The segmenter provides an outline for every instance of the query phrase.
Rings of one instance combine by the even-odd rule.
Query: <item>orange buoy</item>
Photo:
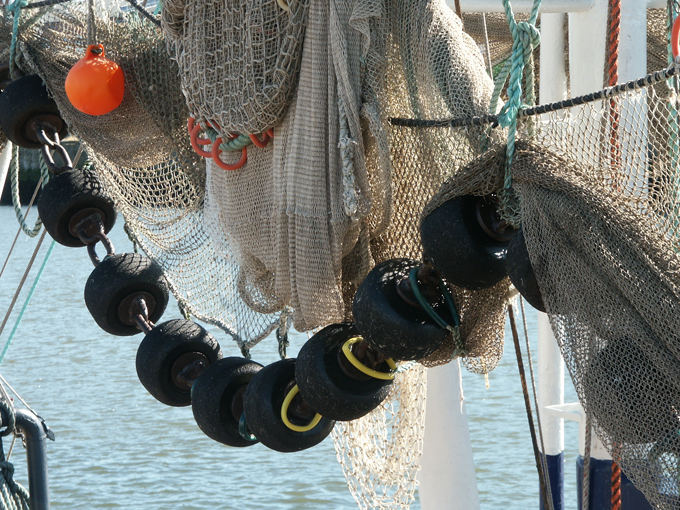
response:
[[[75,108],[84,113],[91,115],[103,115],[112,111],[121,104],[124,94],[124,74],[119,65],[105,57],[104,48],[101,44],[88,46],[84,57],[79,60],[70,70],[65,81],[65,89],[68,99]]]

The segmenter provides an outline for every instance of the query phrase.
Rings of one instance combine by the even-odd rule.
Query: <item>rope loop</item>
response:
[[[11,160],[10,171],[11,196],[14,209],[17,220],[21,227],[24,233],[30,237],[35,237],[41,231],[42,225],[42,220],[38,217],[33,226],[29,226],[26,220],[27,214],[22,211],[22,205],[20,200],[19,183],[20,160],[19,155],[20,150],[18,146],[13,146],[14,153]],[[41,157],[40,164],[40,171],[41,175],[38,186],[44,186],[47,182],[49,178],[49,173],[46,164]]]
[[[452,296],[445,282],[440,279],[438,286],[443,295],[451,316],[453,320],[453,324],[449,324],[446,320],[439,315],[425,298],[420,290],[418,283],[418,267],[413,267],[409,273],[409,280],[413,294],[420,306],[438,326],[449,331],[453,338],[454,344],[454,350],[452,354],[452,359],[460,356],[464,356],[467,352],[463,344],[460,334],[460,317]]]

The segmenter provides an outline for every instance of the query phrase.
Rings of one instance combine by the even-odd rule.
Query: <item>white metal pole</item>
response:
[[[619,136],[621,147],[621,155],[624,175],[629,175],[628,183],[621,183],[628,192],[639,196],[646,193],[647,186],[648,148],[647,101],[646,92],[641,91],[619,102],[621,109]],[[647,73],[647,10],[644,2],[637,0],[621,0],[621,14],[619,56],[619,82],[624,82],[640,78]]]
[[[10,166],[13,146],[12,142],[8,141],[7,142],[3,149],[0,153],[0,198],[1,198],[3,189],[5,184],[8,171]]]
[[[550,478],[554,509],[561,510],[564,506],[563,482],[564,446],[564,422],[562,417],[546,411],[547,406],[563,404],[564,400],[564,364],[555,338],[546,314],[538,312],[538,404],[541,411],[540,415],[545,449],[543,453],[546,457]],[[564,25],[567,17],[563,14],[541,14],[541,28],[539,98],[541,103],[558,101],[567,98],[567,82],[564,61],[565,49]]]
[[[475,510],[480,507],[467,419],[464,409],[464,402],[460,364],[457,360],[442,366],[429,368],[427,372],[427,400],[424,442],[419,475],[419,491],[422,510]]]

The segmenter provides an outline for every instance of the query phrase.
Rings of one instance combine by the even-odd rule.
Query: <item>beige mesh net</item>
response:
[[[261,314],[242,304],[238,294],[238,271],[231,249],[210,236],[204,220],[204,202],[205,170],[203,161],[191,150],[186,129],[188,110],[181,92],[177,65],[169,56],[160,29],[134,13],[114,8],[109,11],[100,11],[96,17],[97,40],[105,46],[107,57],[117,62],[124,70],[126,91],[122,105],[108,115],[95,117],[80,113],[71,106],[65,95],[63,84],[68,70],[84,53],[87,42],[87,9],[84,3],[74,1],[44,9],[29,9],[20,17],[17,62],[22,72],[40,74],[57,103],[70,131],[84,142],[100,176],[124,218],[130,234],[148,255],[160,263],[180,304],[188,313],[221,327],[235,339],[241,348],[248,348],[273,329],[278,319],[272,315]],[[2,18],[2,38],[10,34],[11,18],[6,15]]]
[[[673,82],[680,69],[673,66],[666,71],[627,86],[533,111],[545,115],[522,118],[511,168],[514,188],[520,200],[522,226],[534,271],[557,338],[581,402],[596,424],[595,431],[618,463],[651,503],[661,508],[677,508],[680,503],[680,401],[680,354],[678,347],[680,293],[680,259],[678,243],[680,232],[680,135],[677,92]],[[502,190],[507,147],[492,143],[488,151],[457,173],[442,189],[442,197]],[[439,128],[460,140],[459,129]]]
[[[168,0],[163,5],[164,30],[179,65],[183,89],[191,114],[200,121],[210,121],[222,134],[227,135],[231,132],[260,133],[276,126],[281,120],[294,92],[307,19],[308,0],[287,0],[283,2],[268,0],[254,0],[243,2],[216,0],[212,1]]]
[[[331,2],[309,1],[308,23],[301,59],[297,91],[280,123],[274,128],[274,140],[266,149],[249,150],[248,166],[240,173],[223,172],[212,163],[208,164],[209,185],[206,201],[214,231],[221,229],[237,254],[243,278],[251,295],[243,295],[244,301],[264,300],[263,311],[287,304],[292,308],[296,329],[304,330],[348,318],[350,301],[356,286],[374,263],[393,257],[420,258],[418,216],[445,176],[453,173],[462,160],[441,153],[462,146],[471,156],[475,151],[468,137],[458,141],[435,133],[389,130],[385,120],[392,115],[470,116],[485,113],[493,87],[474,42],[462,33],[459,20],[440,1],[403,2],[343,1]]]
[[[384,509],[409,508],[415,497],[415,480],[422,451],[426,401],[426,373],[423,367],[415,365],[395,378],[392,394],[381,406],[365,417],[349,422],[338,422],[332,434],[334,440],[339,461],[342,465],[349,488],[360,509]]]

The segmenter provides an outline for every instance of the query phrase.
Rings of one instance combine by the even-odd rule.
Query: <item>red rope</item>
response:
[[[612,460],[611,490],[611,510],[621,510],[621,469],[616,461]]]
[[[620,0],[609,0],[608,11],[608,21],[607,62],[607,86],[615,86],[618,82],[618,64],[620,33]],[[619,120],[619,109],[616,98],[611,98],[609,103],[610,127],[610,155],[612,172],[615,177],[621,165],[621,152],[618,138]],[[618,187],[616,180],[614,186]]]

